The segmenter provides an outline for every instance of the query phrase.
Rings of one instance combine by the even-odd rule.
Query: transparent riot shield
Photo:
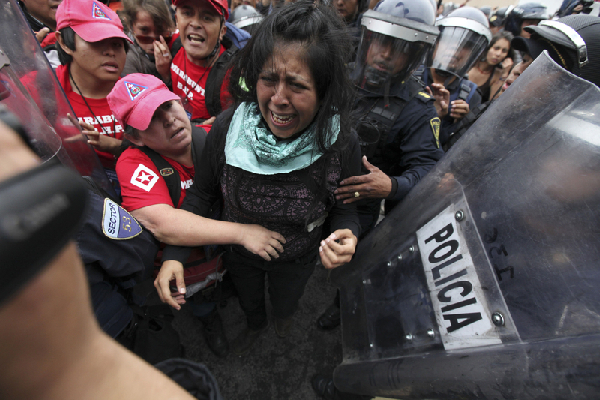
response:
[[[67,114],[74,115],[70,105],[33,33],[15,0],[0,0],[0,105],[18,117],[31,140],[39,156],[44,160],[56,157],[65,165],[77,170],[82,176],[91,176],[96,183],[110,194],[115,193],[95,153],[79,129],[70,122]]]
[[[333,271],[333,279],[341,289],[341,300],[344,359],[333,375],[336,386],[345,392],[403,398],[460,399],[596,398],[600,392],[600,174],[600,92],[597,87],[566,72],[543,53],[491,108],[483,115],[400,205],[359,245],[352,263]]]

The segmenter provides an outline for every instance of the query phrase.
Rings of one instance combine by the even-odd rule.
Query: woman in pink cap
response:
[[[93,146],[112,181],[116,181],[115,165],[123,137],[123,126],[112,114],[106,98],[119,78],[125,64],[126,52],[131,41],[123,31],[123,27],[117,14],[99,1],[89,0],[64,0],[56,11],[58,51],[61,64],[56,70],[57,76],[89,142]]]

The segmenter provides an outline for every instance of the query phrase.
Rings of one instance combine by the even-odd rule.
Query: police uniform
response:
[[[469,104],[469,110],[473,110],[480,105],[482,100],[481,95],[477,89],[477,85],[465,78],[456,79],[445,88],[450,92],[450,102],[461,98]],[[440,143],[442,145],[446,144],[450,136],[454,132],[459,121],[455,122],[455,119],[450,116],[451,110],[451,103],[448,106],[448,113],[445,117],[441,118]],[[424,69],[415,73],[427,86],[431,86],[434,82],[428,70]]]
[[[386,209],[390,209],[402,200],[409,192],[434,166],[444,153],[439,146],[440,121],[434,106],[434,100],[415,79],[411,77],[407,84],[399,84],[391,86],[387,105],[384,97],[359,89],[360,98],[354,108],[361,120],[368,119],[372,120],[380,104],[385,108],[389,109],[391,103],[400,103],[402,108],[398,114],[393,116],[394,120],[387,134],[382,134],[379,141],[374,155],[369,158],[369,162],[378,167],[392,179],[392,189],[390,194],[386,199]],[[367,232],[370,222],[371,226],[377,219],[380,201],[368,199],[359,203],[359,211],[363,232]],[[368,221],[369,217],[375,220]]]

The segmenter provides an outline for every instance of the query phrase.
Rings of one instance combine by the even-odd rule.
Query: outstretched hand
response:
[[[267,229],[259,225],[241,225],[240,236],[238,243],[244,246],[249,251],[260,256],[269,262],[273,258],[278,258],[279,254],[283,252],[283,245],[287,242],[281,234]]]
[[[351,230],[347,229],[341,229],[334,232],[327,238],[321,242],[319,252],[322,264],[327,269],[334,269],[350,261],[353,257],[358,240]]]
[[[115,154],[119,153],[122,141],[100,133],[90,124],[78,121],[75,117],[70,114],[66,115],[75,126],[78,126],[87,139],[87,142],[99,151],[103,151]],[[79,140],[78,136],[77,137],[69,138],[69,141]]]
[[[432,85],[425,88],[428,93],[436,100],[434,104],[439,118],[445,117],[448,113],[448,107],[450,103],[450,94],[443,84],[433,83]]]
[[[363,175],[350,177],[345,179],[340,182],[338,189],[334,192],[337,200],[343,200],[343,204],[351,203],[364,198],[386,198],[390,194],[392,187],[392,183],[391,178],[384,173],[377,167],[369,163],[365,155],[362,159],[363,164],[370,173]]]
[[[169,260],[164,262],[154,283],[161,301],[171,306],[177,310],[181,310],[181,305],[186,303],[185,298],[186,289],[184,281],[184,269],[183,264],[175,260]],[[170,287],[170,281],[175,280],[177,291],[176,293],[172,293]]]

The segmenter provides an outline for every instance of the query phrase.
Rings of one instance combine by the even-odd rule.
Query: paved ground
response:
[[[322,267],[318,267],[309,281],[295,317],[295,323],[288,338],[281,339],[277,336],[272,325],[258,341],[248,355],[241,357],[230,355],[224,359],[220,359],[213,355],[207,347],[201,334],[201,325],[191,314],[190,310],[185,308],[176,313],[174,325],[180,334],[185,349],[187,358],[204,363],[216,377],[224,399],[229,400],[243,399],[248,400],[312,400],[317,398],[310,385],[310,379],[316,372],[331,372],[341,362],[342,356],[341,334],[339,328],[329,332],[322,332],[315,327],[315,320],[334,298],[336,289],[327,282],[328,274]],[[232,339],[245,327],[245,318],[237,300],[234,296],[228,300],[226,306],[220,310],[228,338]]]

